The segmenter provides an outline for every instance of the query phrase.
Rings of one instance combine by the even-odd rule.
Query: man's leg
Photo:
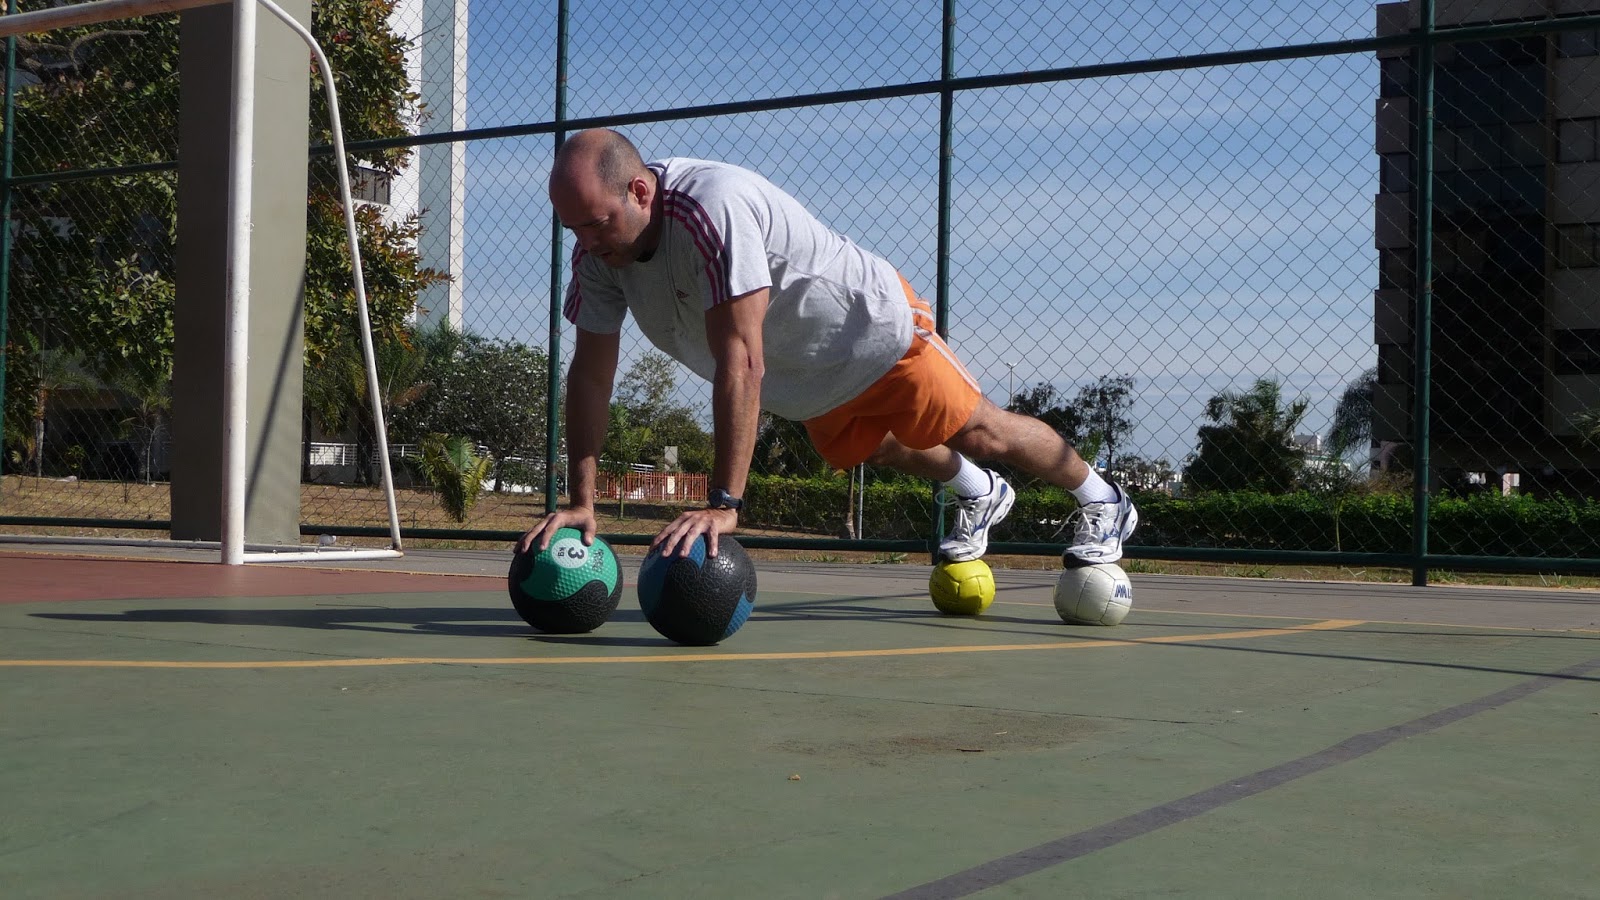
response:
[[[971,458],[1001,461],[1072,492],[1080,504],[1071,544],[1062,556],[1067,565],[1113,563],[1122,557],[1122,545],[1136,527],[1139,515],[1121,488],[1101,479],[1066,440],[1044,423],[1032,417],[1006,411],[984,398],[967,422],[945,445]]]
[[[1057,486],[1073,491],[1079,490],[1095,474],[1074,448],[1050,427],[1038,419],[1002,409],[983,398],[965,425],[947,442],[947,446],[971,458],[1004,462]]]
[[[911,449],[891,435],[886,435],[868,462],[893,468],[920,477],[945,483],[946,496],[954,495],[957,509],[954,525],[940,545],[939,554],[947,560],[959,562],[981,558],[986,551],[989,529],[1004,519],[1014,503],[1015,495],[1009,484],[996,473],[979,467],[949,447],[940,445],[925,450]]]

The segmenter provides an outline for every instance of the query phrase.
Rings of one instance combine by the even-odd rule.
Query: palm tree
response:
[[[482,484],[489,472],[492,462],[489,458],[477,456],[470,440],[462,436],[432,433],[421,440],[421,467],[428,480],[438,490],[442,508],[457,522],[465,522],[482,489]]]
[[[1571,421],[1576,433],[1580,440],[1591,445],[1600,447],[1600,408],[1589,408],[1573,415]]]
[[[1199,490],[1260,490],[1283,493],[1294,489],[1304,458],[1304,451],[1295,444],[1293,438],[1310,405],[1302,398],[1285,405],[1280,384],[1274,379],[1260,378],[1245,392],[1226,391],[1209,399],[1203,415],[1212,423],[1198,428],[1199,449],[1187,469],[1187,483]]]
[[[354,426],[356,433],[357,483],[374,483],[371,470],[376,433],[376,423],[372,410],[363,355],[357,346],[350,344],[333,349],[319,364],[306,366],[303,393],[306,418],[328,434],[337,434]],[[386,423],[392,420],[394,413],[417,399],[425,390],[422,380],[428,353],[409,334],[398,338],[378,339],[374,344],[374,360],[378,378],[381,406]],[[309,476],[310,428],[303,437],[303,476]]]
[[[156,439],[160,432],[162,421],[171,411],[172,404],[170,360],[165,367],[153,367],[135,364],[118,367],[111,375],[109,382],[112,387],[126,396],[132,402],[132,414],[122,423],[131,426],[140,442],[139,463],[143,482],[150,483],[154,480],[154,463]]]
[[[35,476],[42,477],[46,435],[46,417],[51,396],[58,391],[91,388],[96,383],[83,369],[84,361],[81,353],[75,350],[41,345],[35,348],[37,365],[37,390],[32,408],[33,416],[31,436],[24,436],[24,451],[31,456]],[[31,342],[34,336],[23,334],[20,338]]]
[[[1334,456],[1342,456],[1349,452],[1364,448],[1371,443],[1373,404],[1377,381],[1377,369],[1373,367],[1365,370],[1347,385],[1336,407],[1328,440],[1328,452]]]

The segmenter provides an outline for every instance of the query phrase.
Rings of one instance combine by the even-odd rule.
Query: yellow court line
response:
[[[1389,625],[1489,630],[1515,633],[1519,632],[1600,634],[1600,629],[1550,626],[1541,627],[1437,622],[1418,620],[1363,619],[1358,624],[1371,625]],[[1175,615],[1205,617],[1281,620],[1303,620],[1306,616],[1220,612],[1163,607],[1153,608],[1141,608],[1142,613],[1171,613]],[[1002,600],[997,598],[993,603],[1034,607],[1053,608],[1053,603],[1013,600]]]
[[[259,661],[80,660],[0,660],[0,667],[137,668],[190,669],[264,669],[357,667],[445,664],[458,665],[544,665],[833,659],[1037,650],[1079,649],[1138,646],[1144,644],[1182,644],[1275,636],[1338,629],[1364,624],[1362,620],[1328,620],[1297,627],[1236,631],[1194,635],[1174,635],[1130,640],[1116,639],[1063,642],[853,650],[751,653],[699,653],[605,656],[477,658],[469,657],[406,657]]]

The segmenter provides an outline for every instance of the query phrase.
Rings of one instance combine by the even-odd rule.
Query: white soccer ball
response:
[[[1063,571],[1058,581],[1054,595],[1054,604],[1063,622],[1074,625],[1116,626],[1121,623],[1131,610],[1132,602],[1131,582],[1121,567],[1115,564],[1100,564],[1069,568]]]

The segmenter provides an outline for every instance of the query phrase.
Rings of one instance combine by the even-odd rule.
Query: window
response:
[[[1522,215],[1543,212],[1545,197],[1545,180],[1541,169],[1527,168],[1507,168],[1500,171],[1500,203],[1503,210],[1511,214]]]
[[[1573,329],[1555,331],[1553,367],[1556,375],[1600,375],[1600,329]]]
[[[1569,58],[1594,56],[1600,53],[1600,30],[1593,29],[1563,32],[1560,36],[1558,50],[1560,56]]]
[[[1380,159],[1380,190],[1387,193],[1405,193],[1412,190],[1410,154],[1401,154],[1385,154]]]
[[[1507,122],[1532,122],[1541,119],[1545,104],[1545,67],[1541,65],[1519,65],[1502,71],[1497,80],[1502,91],[1501,118]]]
[[[1435,129],[1434,140],[1434,172],[1453,172],[1459,169],[1458,159],[1460,154],[1458,137],[1454,131],[1447,128],[1440,127]]]
[[[1391,250],[1380,251],[1380,289],[1410,289],[1414,287],[1415,277],[1414,251],[1409,249]]]
[[[1557,246],[1556,259],[1557,265],[1563,268],[1584,268],[1600,266],[1600,256],[1596,252],[1597,236],[1600,236],[1600,224],[1594,223],[1582,223],[1557,226]]]
[[[1544,140],[1547,132],[1541,123],[1506,123],[1436,129],[1434,136],[1434,168],[1436,172],[1449,172],[1459,170],[1478,170],[1511,166],[1542,167],[1544,163]],[[1583,133],[1594,134],[1592,125],[1589,132],[1570,128],[1575,142]],[[1597,120],[1569,120],[1577,122]]]
[[[1500,162],[1500,153],[1498,129],[1491,127],[1487,128],[1479,127],[1466,128],[1458,130],[1458,163],[1463,170],[1478,170],[1497,167]]]
[[[1545,255],[1544,223],[1542,215],[1512,222],[1503,220],[1491,233],[1492,240],[1489,246],[1489,257],[1494,270],[1515,277],[1534,275],[1542,277]]]
[[[355,166],[355,177],[351,185],[352,199],[370,202],[381,205],[389,205],[390,201],[392,178],[387,172],[362,166]]]
[[[1411,63],[1408,57],[1387,57],[1380,60],[1380,97],[1389,98],[1408,97],[1414,95],[1413,75]]]
[[[1377,383],[1383,385],[1404,385],[1410,383],[1410,371],[1412,367],[1412,354],[1409,346],[1396,344],[1378,344],[1378,352]]]
[[[1481,274],[1487,268],[1488,258],[1486,250],[1487,234],[1480,230],[1473,232],[1438,232],[1435,236],[1433,264],[1434,272],[1441,276],[1457,276],[1469,274]]]
[[[1509,126],[1506,130],[1504,149],[1504,160],[1506,164],[1534,167],[1543,167],[1545,160],[1544,142],[1547,131],[1541,123],[1521,123]]]
[[[1597,144],[1596,126],[1600,119],[1594,118],[1577,118],[1558,121],[1558,140],[1559,144],[1558,161],[1564,163],[1600,161],[1600,148]]]

